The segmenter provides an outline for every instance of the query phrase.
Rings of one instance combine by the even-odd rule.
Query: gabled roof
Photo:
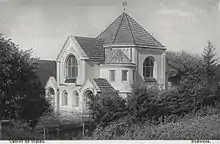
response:
[[[140,25],[130,16],[126,13],[122,13],[114,22],[97,37],[97,39],[101,39],[103,40],[105,45],[118,45],[116,44],[123,45],[129,45],[146,46],[154,48],[163,49],[165,49],[166,48],[151,35]]]
[[[106,49],[105,63],[108,64],[133,64],[129,59],[124,53],[121,49],[108,49],[107,51]]]
[[[45,86],[50,77],[54,77],[56,80],[56,61],[42,60],[37,60],[36,63],[38,64],[38,68],[36,70],[36,74],[38,77],[43,87]]]
[[[102,94],[103,93],[116,93],[115,89],[111,86],[107,80],[103,78],[94,78],[93,80],[96,84],[100,90]]]
[[[104,60],[104,54],[103,41],[101,40],[99,40],[95,38],[87,37],[83,37],[75,36],[75,38],[78,43],[83,50],[86,54],[91,60]]]

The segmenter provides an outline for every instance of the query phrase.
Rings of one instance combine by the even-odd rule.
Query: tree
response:
[[[220,82],[220,64],[218,64],[216,68],[215,74],[216,78],[216,80],[219,84]]]
[[[113,93],[105,93],[97,94],[96,96],[92,96],[88,99],[90,99],[90,101],[88,101],[89,108],[92,112],[94,122],[101,127],[105,127],[106,126],[111,122],[122,117],[126,112],[125,108],[126,110],[125,100],[119,96],[117,95],[119,94],[115,93],[111,92]]]
[[[170,80],[172,80],[177,83],[173,83],[176,87],[178,90],[180,96],[179,97],[183,103],[183,106],[187,106],[186,109],[192,108],[195,110],[197,110],[206,105],[210,105],[214,106],[217,101],[218,101],[219,97],[218,98],[219,93],[217,88],[216,79],[217,60],[216,55],[214,52],[215,49],[211,42],[208,42],[208,45],[205,47],[203,52],[201,56],[197,55],[193,55],[185,52],[178,53],[170,52],[167,53],[167,56],[169,68],[169,72],[173,72],[170,75]]]
[[[215,75],[217,74],[215,74],[217,67],[218,61],[217,63],[218,59],[216,57],[215,48],[211,42],[209,41],[207,46],[204,49],[202,55],[204,63],[204,68],[205,80],[207,85],[212,85],[212,87],[214,83],[212,82],[215,82]]]
[[[202,83],[204,78],[203,78],[202,74],[203,68],[203,60],[201,56],[197,55],[194,55],[183,51],[181,52],[168,52],[167,55],[167,60],[169,72],[168,71],[169,79],[172,84],[180,88],[180,90],[186,91],[187,90],[191,91],[192,90],[199,88]]]
[[[215,105],[217,101],[219,101],[220,98],[219,95],[218,81],[216,71],[218,67],[218,58],[216,58],[215,48],[213,44],[209,41],[207,45],[204,49],[202,54],[203,60],[203,69],[204,81],[205,85],[203,89],[201,90],[201,94],[204,98],[203,103],[207,105]]]
[[[46,110],[49,110],[49,102],[45,99],[44,94],[44,90],[39,81],[36,75],[35,71],[37,67],[36,60],[36,58],[31,57],[31,50],[22,51],[16,44],[9,39],[7,39],[0,35],[0,111],[0,119],[18,119],[27,121],[31,120],[35,120],[39,118]]]

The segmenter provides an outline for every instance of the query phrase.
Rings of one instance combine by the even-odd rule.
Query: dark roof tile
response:
[[[81,37],[75,36],[76,41],[77,41],[88,57],[92,60],[104,60],[104,53],[103,42],[102,40],[98,40],[95,38],[85,37]]]
[[[163,45],[159,42],[151,35],[140,25],[130,16],[126,13],[122,13],[112,24],[97,37],[97,39],[102,39],[104,42],[104,44],[126,44],[144,46],[149,46],[160,49],[165,49]]]
[[[36,70],[36,74],[38,77],[43,87],[44,86],[45,86],[50,77],[54,77],[56,80],[56,61],[42,60],[37,60],[36,63],[38,64],[38,68]]]
[[[111,86],[107,80],[103,78],[95,78],[93,79],[96,84],[101,91],[101,93],[116,93],[115,89]]]

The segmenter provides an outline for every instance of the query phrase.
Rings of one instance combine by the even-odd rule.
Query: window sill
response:
[[[76,83],[76,78],[67,78],[65,81],[65,83]]]
[[[150,83],[157,83],[157,82],[156,78],[152,77],[144,77],[145,82]]]
[[[68,105],[61,105],[61,107],[68,107]]]

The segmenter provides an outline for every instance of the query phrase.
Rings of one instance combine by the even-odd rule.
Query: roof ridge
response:
[[[83,38],[87,38],[96,39],[96,37],[83,36],[73,35],[69,35],[73,37]]]
[[[115,37],[113,41],[113,45],[115,43],[117,36],[119,32],[119,30],[123,21],[124,17],[125,17],[125,13],[123,11],[122,16],[123,16],[119,25],[116,32]]]
[[[102,44],[107,45],[118,45],[123,44],[134,45],[154,47],[160,49],[165,47],[152,35],[141,25],[128,14],[125,12],[123,12],[120,16],[107,27],[101,34],[97,36],[97,39],[99,39],[103,40],[104,43]]]
[[[99,39],[99,38],[105,31],[111,27],[116,20],[123,16],[123,12],[121,15],[117,17],[115,21],[114,21],[106,28],[95,38]]]
[[[145,32],[152,38],[157,42],[163,47],[164,47],[160,42],[149,33],[146,29],[135,20],[129,15],[128,15],[131,20],[132,20],[141,27],[144,31]]]
[[[133,34],[133,30],[132,32],[130,22],[128,18],[128,14],[126,14],[126,17],[128,22],[128,26],[131,32],[132,37],[133,39],[133,43],[136,44],[135,39]]]

